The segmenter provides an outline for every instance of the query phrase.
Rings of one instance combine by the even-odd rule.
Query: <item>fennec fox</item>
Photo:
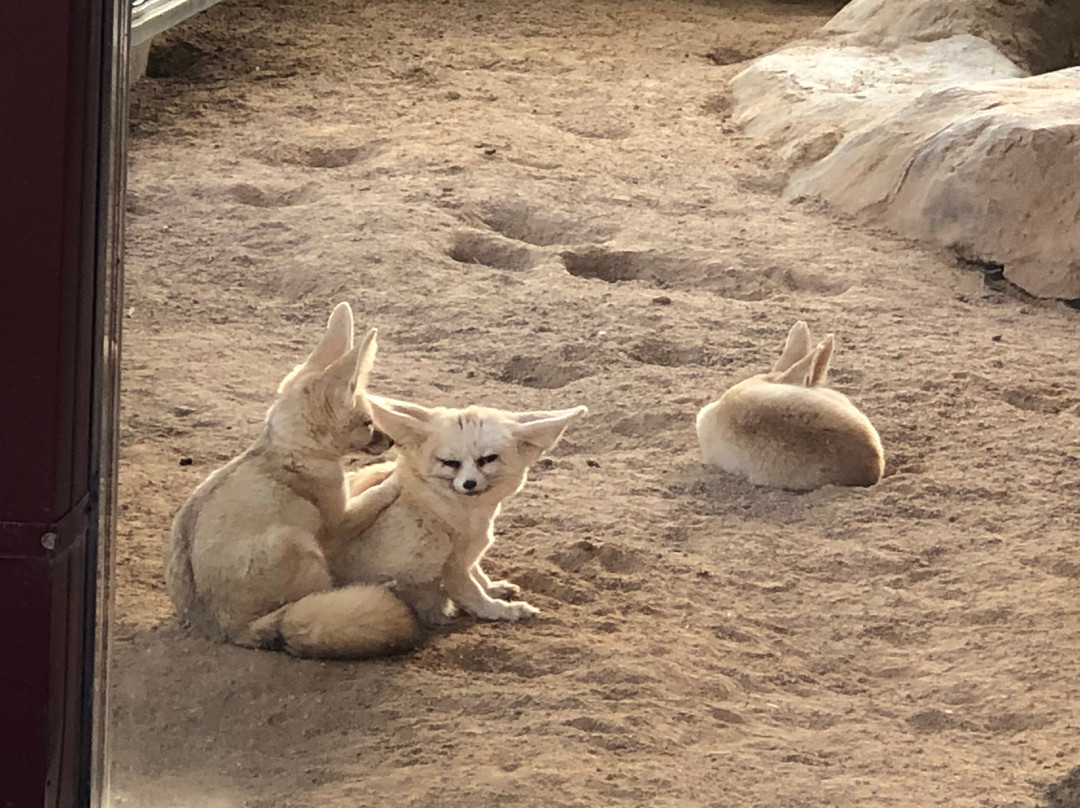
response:
[[[361,533],[397,495],[394,486],[377,484],[349,500],[341,458],[359,451],[378,452],[390,447],[390,441],[373,427],[363,385],[376,353],[375,330],[370,331],[359,345],[353,346],[353,315],[346,302],[335,307],[324,335],[309,357],[282,380],[276,400],[269,409],[263,431],[246,451],[210,475],[175,516],[166,550],[165,572],[168,591],[181,621],[213,639],[251,647],[281,649],[302,657],[361,657],[408,649],[420,638],[414,615],[384,587],[364,585],[334,588],[324,552],[335,531]]]
[[[753,484],[805,491],[826,485],[871,486],[880,480],[884,467],[882,444],[873,424],[842,393],[824,387],[834,342],[832,333],[812,351],[810,330],[805,322],[799,321],[791,329],[781,356],[769,373],[758,375],[737,384],[699,412],[696,425],[704,461],[745,477]]]
[[[395,441],[397,456],[392,475],[383,485],[394,484],[401,490],[396,500],[353,540],[346,543],[332,565],[340,582],[395,582],[396,593],[413,608],[424,625],[442,623],[456,605],[480,619],[514,621],[534,616],[539,610],[523,600],[506,600],[519,594],[519,587],[506,581],[492,581],[481,568],[480,561],[493,540],[493,524],[503,501],[523,487],[529,466],[556,443],[568,425],[587,411],[585,407],[557,411],[507,412],[475,406],[464,409],[428,408],[414,404],[371,396],[370,401],[375,424]],[[371,466],[357,474],[352,484],[362,488],[367,474],[385,472]]]

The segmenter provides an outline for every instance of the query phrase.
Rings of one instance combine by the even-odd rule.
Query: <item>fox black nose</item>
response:
[[[389,449],[394,445],[394,441],[387,435],[375,427],[371,427],[371,435],[368,443],[364,450],[367,454],[379,454]]]
[[[473,490],[477,484],[476,480],[473,479],[469,479],[462,482],[462,487],[467,490]]]

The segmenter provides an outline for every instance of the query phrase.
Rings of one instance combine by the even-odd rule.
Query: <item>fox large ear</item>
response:
[[[780,383],[809,387],[825,384],[829,363],[834,344],[833,334],[829,334],[812,352],[783,372],[776,381]]]
[[[357,372],[353,387],[354,393],[365,389],[370,372],[374,364],[377,348],[377,329],[371,328],[360,343],[357,361]]]
[[[346,302],[340,302],[333,310],[329,318],[326,331],[303,365],[308,369],[323,369],[328,367],[353,348],[353,332],[354,328],[353,315],[350,305]]]
[[[808,386],[813,387],[825,384],[832,352],[834,348],[834,338],[833,334],[828,334],[821,344],[816,349],[809,377]]]
[[[351,407],[359,385],[366,377],[373,363],[377,345],[377,330],[371,329],[361,343],[333,362],[323,373],[321,378],[326,387],[328,399],[334,406]]]
[[[429,433],[429,423],[433,415],[432,410],[420,405],[372,395],[368,395],[368,401],[371,407],[373,421],[376,427],[391,438],[396,444],[404,446],[417,445],[423,442]]]
[[[772,368],[773,372],[786,371],[809,354],[811,346],[811,336],[809,328],[805,321],[800,320],[795,323],[789,332],[781,355]]]
[[[519,446],[519,450],[527,459],[529,463],[535,462],[542,453],[552,448],[569,425],[588,411],[584,405],[575,408],[564,410],[511,413],[511,431]]]
[[[348,353],[353,345],[353,317],[351,308],[347,302],[341,302],[333,310],[328,321],[327,330],[306,360],[295,367],[283,378],[278,387],[279,395],[301,373],[312,370],[324,370]]]

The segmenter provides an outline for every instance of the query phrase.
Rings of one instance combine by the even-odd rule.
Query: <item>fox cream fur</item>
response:
[[[799,321],[791,328],[783,352],[771,372],[755,376],[737,384],[699,412],[696,425],[704,461],[745,477],[753,484],[805,491],[827,485],[868,486],[879,482],[885,465],[880,437],[868,418],[843,394],[824,387],[834,343],[833,334],[811,351],[811,334],[805,322]]]
[[[370,400],[375,424],[395,441],[397,457],[391,476],[383,485],[393,484],[400,490],[396,500],[368,527],[340,545],[341,551],[332,562],[340,582],[394,583],[394,591],[413,608],[424,625],[440,624],[457,607],[481,619],[516,621],[536,615],[537,609],[523,600],[513,599],[521,590],[508,581],[492,581],[481,568],[481,559],[493,541],[493,523],[505,499],[523,488],[529,466],[557,442],[566,427],[587,411],[585,407],[557,411],[507,412],[479,407],[460,409],[431,408],[372,396]],[[370,483],[366,475],[386,473],[376,466],[358,473],[352,481],[357,490]]]
[[[361,451],[378,452],[389,447],[389,440],[374,428],[363,385],[377,349],[374,329],[354,347],[352,310],[343,302],[333,310],[326,332],[309,357],[283,380],[260,435],[246,451],[210,475],[197,489],[175,517],[165,553],[167,590],[182,621],[207,637],[244,646],[281,649],[302,657],[362,657],[408,649],[420,638],[415,617],[405,605],[382,586],[362,584],[335,588],[325,554],[338,533],[360,534],[396,496],[396,488],[369,476],[367,490],[350,499],[341,457]]]

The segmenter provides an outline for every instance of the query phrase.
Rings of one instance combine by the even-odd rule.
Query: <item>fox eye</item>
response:
[[[487,464],[493,462],[499,458],[499,454],[490,454],[478,458],[477,462],[477,466],[482,467]]]
[[[457,469],[461,467],[461,462],[457,460],[437,458],[440,463],[445,466],[452,469]]]

